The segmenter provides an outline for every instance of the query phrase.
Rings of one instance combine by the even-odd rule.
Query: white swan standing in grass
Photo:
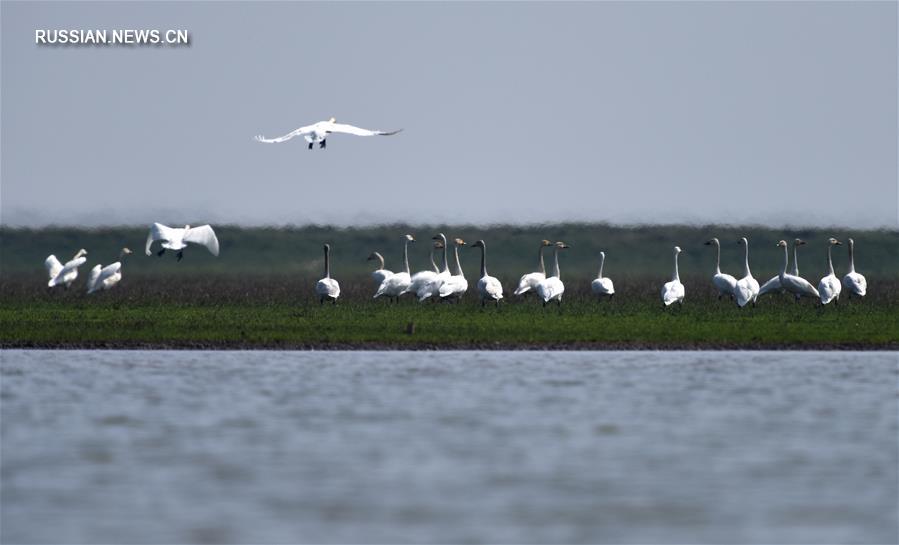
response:
[[[843,277],[842,282],[847,291],[847,297],[851,298],[852,294],[863,298],[866,294],[867,284],[866,279],[863,275],[855,271],[854,258],[854,240],[848,237],[849,268],[849,272]]]
[[[308,144],[308,149],[312,150],[315,143],[318,143],[320,149],[326,148],[326,141],[329,135],[335,133],[349,134],[359,136],[387,136],[394,135],[402,131],[403,129],[388,131],[371,130],[353,126],[352,125],[336,123],[336,119],[333,117],[326,121],[322,121],[309,125],[301,127],[289,133],[279,137],[273,138],[267,138],[261,135],[257,135],[254,139],[258,142],[265,143],[279,143],[287,141],[298,136],[302,136]]]
[[[834,271],[832,263],[832,247],[835,245],[841,245],[843,243],[832,237],[828,239],[827,254],[827,274],[819,281],[818,288],[822,305],[828,304],[832,301],[838,302],[842,288],[841,284]]]
[[[190,243],[206,247],[212,255],[219,256],[219,242],[211,226],[205,225],[194,227],[187,225],[183,228],[172,228],[159,223],[154,223],[151,227],[146,242],[145,251],[147,256],[151,255],[151,246],[156,241],[160,241],[162,249],[156,253],[161,257],[167,249],[177,251],[177,261],[181,260],[183,256],[183,249]]]
[[[517,289],[514,291],[514,295],[521,295],[535,290],[537,284],[546,278],[543,252],[546,247],[552,246],[552,242],[544,239],[541,242],[538,252],[538,256],[537,271],[522,275],[519,281]]]
[[[403,256],[404,270],[393,274],[385,279],[379,287],[374,297],[386,296],[396,301],[398,300],[399,296],[407,292],[411,285],[411,278],[408,257],[408,244],[415,240],[411,234],[404,235],[404,245]]]
[[[592,292],[601,300],[603,295],[607,295],[610,299],[614,296],[615,292],[613,283],[611,279],[607,277],[603,277],[603,269],[606,255],[604,251],[600,251],[600,263],[597,277],[591,283]]]
[[[679,246],[675,246],[673,251],[674,253],[674,267],[672,280],[664,284],[661,291],[662,302],[666,307],[676,302],[682,305],[685,295],[685,287],[681,282],[679,277],[678,262],[678,255],[682,251]]]
[[[797,275],[788,274],[787,269],[789,262],[788,246],[785,240],[780,240],[776,246],[784,248],[784,263],[782,271],[779,277],[781,286],[787,291],[797,297],[803,296],[819,298],[819,292],[807,280]]]
[[[444,280],[438,289],[441,300],[447,300],[458,301],[466,292],[468,288],[468,283],[460,264],[459,251],[460,247],[466,245],[463,239],[457,237],[454,241],[454,253],[456,269],[456,274],[452,275]]]
[[[749,263],[749,254],[748,241],[746,237],[743,237],[736,242],[743,245],[745,250],[744,257],[744,275],[741,279],[737,281],[734,291],[736,301],[739,307],[743,307],[750,302],[755,305],[760,288],[758,281],[751,274]]]
[[[415,273],[411,278],[411,283],[407,291],[414,294],[420,298],[424,291],[436,278],[440,271],[434,259],[434,253],[435,249],[440,249],[444,247],[442,242],[435,240],[432,245],[429,256],[432,270],[425,270]]]
[[[734,297],[734,291],[736,287],[737,281],[732,275],[720,272],[720,242],[717,238],[713,238],[703,243],[706,245],[714,245],[716,248],[716,264],[715,273],[712,278],[713,284],[718,291],[718,297],[719,301],[724,296]]]
[[[330,275],[330,244],[323,244],[324,256],[324,272],[325,276],[316,283],[315,290],[320,300],[320,304],[323,304],[326,299],[330,300],[335,305],[340,293],[340,289],[339,284],[336,279],[332,279]]]
[[[498,306],[499,300],[503,299],[503,290],[501,282],[496,278],[488,275],[486,265],[486,246],[484,240],[478,240],[472,246],[472,248],[481,248],[481,259],[480,276],[477,286],[481,302],[483,307],[488,301],[492,301]]]
[[[53,254],[49,255],[45,260],[44,264],[49,276],[48,287],[51,288],[62,284],[67,290],[77,278],[78,274],[78,268],[86,262],[86,258],[87,250],[81,248],[74,256],[74,257],[63,265]]]
[[[759,293],[759,297],[766,294],[778,292],[782,293],[785,291],[780,282],[780,275],[776,275],[760,286]],[[793,260],[792,275],[799,277],[798,256],[798,246],[805,245],[806,241],[796,238],[793,243]],[[794,296],[798,299],[798,295]]]
[[[450,278],[452,275],[449,269],[447,243],[447,239],[443,233],[439,233],[431,239],[439,242],[443,252],[443,270],[439,271],[434,277],[418,290],[416,294],[420,302],[433,296],[439,296],[439,290],[444,281]]]
[[[561,305],[561,300],[565,289],[560,277],[559,255],[559,250],[569,248],[569,246],[561,241],[554,243],[553,255],[554,259],[553,274],[538,283],[535,289],[535,291],[542,300],[544,308],[549,301],[556,301],[559,306]]]
[[[120,252],[118,261],[104,267],[99,264],[92,269],[87,283],[87,293],[90,294],[99,291],[111,289],[121,281],[122,277],[122,268],[125,257],[133,252],[129,248],[125,247]]]
[[[384,258],[380,253],[375,251],[370,254],[367,259],[369,261],[374,260],[378,260],[378,268],[371,273],[371,275],[377,290],[386,279],[394,275],[393,272],[384,268]]]

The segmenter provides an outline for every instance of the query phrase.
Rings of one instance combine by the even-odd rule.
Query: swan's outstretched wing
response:
[[[219,242],[211,226],[207,225],[203,225],[198,227],[188,229],[185,233],[183,239],[186,242],[203,245],[215,256],[219,256]]]
[[[99,278],[101,274],[102,270],[102,265],[98,264],[92,268],[87,281],[87,292],[88,294],[92,293],[98,289],[99,285]]]
[[[261,135],[254,136],[254,141],[265,143],[280,143],[291,139],[295,137],[310,134],[314,131],[314,125],[301,127],[289,133],[279,137],[269,139]]]
[[[55,278],[59,273],[62,270],[63,266],[55,256],[56,255],[51,255],[46,258],[44,265],[48,273],[49,279]]]
[[[781,285],[779,276],[774,276],[762,285],[759,290],[758,295],[759,296],[765,295],[769,293],[780,292],[784,291]]]
[[[154,223],[151,227],[146,241],[145,252],[147,256],[151,255],[151,247],[152,243],[158,240],[170,240],[174,229],[171,228],[159,223]]]
[[[386,131],[370,130],[353,126],[347,124],[333,123],[328,127],[328,131],[334,133],[343,133],[361,136],[373,136],[377,135],[386,136],[397,134],[404,129],[400,129],[392,131]]]

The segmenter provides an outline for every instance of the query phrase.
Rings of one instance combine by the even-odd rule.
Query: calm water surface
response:
[[[5,351],[0,354],[2,427],[0,509],[0,539],[5,543],[145,543],[408,542],[828,543],[897,542],[897,353],[673,352],[277,352]]]

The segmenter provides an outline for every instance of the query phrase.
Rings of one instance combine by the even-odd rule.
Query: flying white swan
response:
[[[433,270],[425,270],[415,273],[411,278],[411,283],[407,291],[414,294],[418,297],[422,296],[423,292],[436,278],[440,271],[434,259],[434,250],[443,248],[443,244],[439,240],[433,242],[430,252],[430,262]]]
[[[838,302],[842,287],[840,281],[835,275],[832,263],[832,247],[835,245],[841,245],[843,243],[832,237],[828,239],[827,253],[827,274],[819,281],[818,288],[822,305],[826,305],[832,301]]]
[[[737,281],[734,291],[736,301],[739,307],[743,307],[747,304],[751,302],[755,305],[760,288],[758,281],[751,274],[749,263],[749,254],[748,241],[746,237],[743,237],[736,242],[744,246],[745,250],[744,259],[744,275],[741,279]]]
[[[784,248],[784,263],[782,271],[779,277],[781,286],[787,291],[793,294],[797,297],[803,296],[819,298],[819,292],[807,280],[797,275],[788,274],[787,269],[789,262],[788,246],[785,240],[780,240],[776,246]]]
[[[372,278],[375,284],[377,290],[385,280],[394,274],[393,272],[384,268],[384,257],[378,252],[372,252],[367,259],[368,261],[377,260],[379,264],[378,268],[371,273]]]
[[[48,287],[51,288],[62,284],[67,290],[77,278],[78,274],[78,268],[86,262],[86,257],[87,251],[82,248],[64,265],[52,254],[46,258],[44,264],[49,276]]]
[[[521,295],[535,290],[537,284],[546,278],[543,253],[545,247],[552,246],[552,242],[544,239],[541,242],[538,253],[537,271],[522,275],[519,281],[517,289],[514,291],[514,295]]]
[[[498,306],[499,300],[503,298],[503,290],[501,282],[497,278],[488,275],[486,267],[486,246],[484,240],[478,240],[472,245],[472,249],[476,247],[481,249],[481,260],[480,277],[477,286],[481,302],[483,307],[488,301],[493,301]]]
[[[715,273],[712,278],[713,284],[718,291],[718,301],[724,296],[734,297],[734,291],[736,287],[737,281],[732,275],[720,272],[720,242],[717,238],[713,238],[703,244],[708,245],[714,245],[716,248],[716,266]]]
[[[447,300],[458,301],[466,292],[468,288],[468,283],[460,264],[459,253],[459,248],[467,244],[460,237],[454,240],[454,251],[456,270],[456,274],[452,275],[444,280],[438,288],[438,292],[441,300]]]
[[[302,136],[308,144],[308,149],[313,149],[314,144],[318,143],[320,149],[326,148],[326,140],[331,133],[341,133],[359,136],[386,136],[395,135],[404,129],[389,131],[370,130],[349,125],[336,123],[336,119],[332,117],[327,121],[322,121],[306,126],[301,127],[285,135],[270,139],[260,135],[255,136],[256,141],[264,143],[281,143],[298,136]]]
[[[668,306],[676,302],[682,305],[685,294],[685,289],[679,278],[678,263],[678,255],[682,251],[680,247],[674,246],[674,267],[672,280],[664,284],[661,291],[661,295],[664,306]]]
[[[404,245],[403,256],[404,270],[393,274],[385,279],[379,287],[374,297],[375,298],[385,295],[393,300],[398,301],[399,296],[407,292],[412,284],[411,280],[409,263],[408,258],[408,244],[415,241],[412,235],[406,234],[404,237]]]
[[[183,228],[172,228],[159,223],[154,223],[151,227],[146,242],[145,251],[147,256],[151,255],[151,247],[154,241],[161,241],[161,250],[157,252],[157,256],[162,256],[166,249],[177,251],[177,261],[181,260],[183,256],[183,249],[190,243],[204,246],[215,256],[219,256],[219,242],[211,226],[205,225],[194,227],[187,225]]]
[[[847,289],[847,297],[851,298],[853,294],[860,297],[865,297],[867,286],[866,278],[862,274],[855,272],[854,259],[854,242],[852,238],[848,238],[849,265],[849,271],[842,279],[843,286]]]
[[[111,289],[121,281],[122,277],[122,267],[125,257],[133,252],[127,246],[121,250],[119,257],[119,261],[113,263],[105,267],[99,264],[92,269],[87,283],[87,293],[90,294],[99,291]]]
[[[439,233],[431,239],[439,242],[443,252],[443,262],[444,268],[416,292],[420,302],[435,295],[439,296],[439,290],[444,281],[450,278],[452,275],[449,269],[447,245],[447,239],[443,233]]]
[[[332,279],[330,275],[330,245],[326,243],[323,247],[324,253],[324,269],[325,276],[316,283],[315,290],[320,299],[320,304],[324,303],[325,299],[329,299],[335,305],[340,293],[340,289],[339,284],[336,279]]]
[[[560,250],[570,248],[563,242],[559,241],[554,244],[553,252],[554,262],[553,274],[538,283],[535,290],[538,295],[542,300],[544,308],[549,301],[556,301],[559,306],[561,305],[561,299],[565,289],[560,277],[560,271],[558,255]]]
[[[785,291],[780,282],[780,276],[776,275],[760,286],[759,293],[759,297],[766,294],[778,292],[782,293]],[[804,245],[807,243],[799,238],[795,238],[793,244],[793,260],[792,275],[799,277],[798,258],[798,246]],[[798,299],[798,295],[794,296]]]
[[[603,277],[603,270],[605,258],[605,252],[600,250],[600,262],[598,276],[591,283],[592,292],[599,297],[600,300],[603,295],[608,295],[610,299],[614,296],[615,292],[613,283],[611,279],[607,277]]]

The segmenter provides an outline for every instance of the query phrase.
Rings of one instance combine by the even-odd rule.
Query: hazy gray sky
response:
[[[550,222],[568,219],[617,222],[731,222],[896,227],[897,217],[897,4],[893,2],[545,3],[20,3],[3,1],[2,6],[2,222],[9,225],[234,222],[247,224],[413,222]],[[190,30],[191,47],[52,47],[35,45],[37,28],[94,29],[146,28]],[[302,139],[272,146],[251,141],[254,134],[275,136],[328,117],[369,128],[406,130],[386,138],[331,137],[327,150],[307,151]]]

